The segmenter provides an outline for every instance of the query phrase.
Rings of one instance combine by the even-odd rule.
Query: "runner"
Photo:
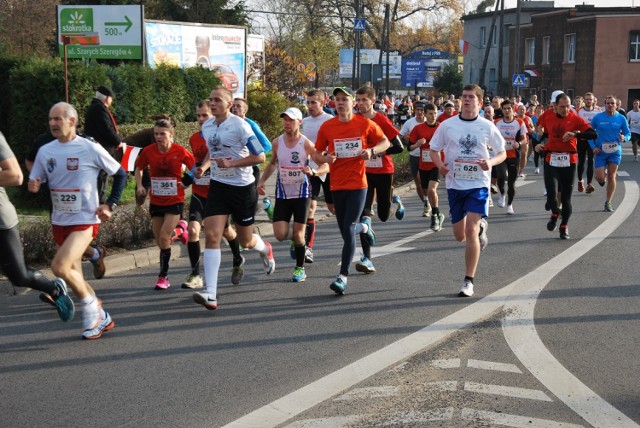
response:
[[[51,298],[61,320],[67,322],[73,319],[75,311],[73,302],[68,295],[66,284],[62,278],[56,278],[53,282],[40,272],[26,267],[18,226],[19,220],[15,208],[11,203],[4,188],[8,186],[20,186],[24,180],[21,169],[16,158],[5,139],[4,135],[0,132],[0,246],[4,249],[2,258],[0,262],[0,273],[6,276],[14,286],[31,288],[40,291]]]
[[[439,124],[436,119],[437,113],[435,105],[431,104],[427,104],[425,108],[426,112],[426,122],[415,126],[411,132],[409,139],[411,143],[408,149],[413,149],[418,146],[420,150],[420,157],[419,172],[423,191],[429,199],[432,211],[430,228],[435,232],[440,231],[445,217],[444,214],[440,213],[437,189],[439,181],[439,170],[436,165],[431,159],[430,154],[430,142]]]
[[[526,109],[523,104],[519,104],[517,108],[516,115],[517,118],[522,121],[527,132],[524,136],[524,140],[520,141],[520,150],[519,148],[520,155],[519,170],[518,177],[525,177],[525,168],[528,161],[529,160],[530,146],[529,142],[535,129],[534,125],[530,117],[526,113]],[[533,105],[532,108],[533,111]]]
[[[305,263],[313,263],[314,259],[313,248],[315,236],[315,215],[320,192],[322,190],[327,208],[333,215],[335,213],[330,188],[330,177],[328,165],[324,164],[321,169],[311,158],[309,164],[311,168],[315,170],[315,174],[310,177],[312,194],[305,232],[305,241],[306,245],[305,256]],[[334,117],[323,110],[326,98],[323,91],[317,89],[313,89],[307,92],[307,107],[309,112],[309,116],[305,117],[302,122],[301,131],[314,145],[317,138],[318,130],[323,123]]]
[[[264,195],[266,182],[273,172],[277,171],[276,188],[276,197],[273,222],[274,235],[279,242],[290,238],[289,223],[293,216],[292,245],[296,263],[292,278],[292,282],[302,282],[306,280],[305,263],[305,231],[307,224],[307,218],[311,201],[311,189],[309,177],[315,174],[308,162],[309,156],[315,151],[310,140],[300,133],[300,127],[303,118],[300,110],[294,107],[288,109],[280,115],[283,120],[284,133],[272,141],[273,152],[271,160],[267,165],[257,186],[258,193]]]
[[[205,243],[204,257],[205,291],[192,294],[194,301],[212,311],[218,307],[217,302],[218,277],[221,260],[221,239],[230,216],[232,216],[240,244],[247,249],[254,249],[260,253],[267,276],[274,272],[275,266],[271,244],[264,242],[260,236],[253,233],[257,203],[257,194],[253,166],[265,161],[264,150],[247,122],[230,112],[233,97],[231,92],[223,87],[212,90],[210,97],[210,105],[213,116],[202,125],[202,133],[207,145],[209,156],[195,171],[195,178],[201,178],[206,170],[211,166],[211,179],[204,213]]]
[[[609,212],[614,212],[611,202],[616,189],[616,183],[617,171],[621,161],[622,155],[622,143],[630,140],[631,135],[625,115],[617,112],[617,101],[614,96],[610,95],[605,98],[605,112],[600,113],[593,117],[591,124],[592,128],[599,134],[595,141],[590,142],[591,147],[595,156],[594,163],[596,181],[603,187],[607,181],[606,200],[604,204],[604,211]]]
[[[174,143],[174,127],[171,120],[161,119],[154,124],[154,133],[156,144],[143,149],[136,160],[135,174],[137,187],[136,194],[142,197],[147,191],[142,183],[143,171],[148,167],[150,168],[151,188],[149,211],[152,218],[152,228],[154,239],[160,250],[160,271],[155,286],[155,290],[165,290],[169,288],[168,271],[171,255],[171,237],[180,220],[184,207],[184,185],[181,180],[183,173],[183,164],[190,170],[195,162],[193,155],[180,145]]]
[[[364,217],[361,224],[357,222],[364,208],[367,189],[366,167],[364,162],[389,148],[390,144],[379,126],[366,118],[353,114],[355,95],[350,88],[340,87],[333,90],[338,116],[324,123],[320,128],[315,147],[318,152],[328,152],[323,155],[316,153],[313,157],[318,164],[328,163],[332,174],[331,187],[339,230],[344,242],[342,250],[340,273],[330,287],[336,294],[343,295],[347,287],[347,279],[356,248],[355,233],[367,234],[369,245],[375,245],[375,234],[371,226],[371,218]]]
[[[100,221],[106,221],[111,217],[112,211],[118,202],[126,181],[126,174],[118,162],[113,159],[103,147],[76,135],[78,115],[74,107],[66,103],[58,103],[51,108],[49,115],[49,124],[51,132],[56,139],[42,147],[38,152],[29,179],[28,190],[33,193],[38,192],[42,181],[46,179],[50,187],[53,209],[51,217],[53,236],[57,246],[57,251],[51,263],[53,273],[64,280],[71,288],[81,302],[83,311],[83,339],[98,339],[106,331],[112,329],[115,325],[110,315],[105,311],[91,286],[84,280],[81,264],[82,255],[89,244],[97,235]],[[99,205],[97,184],[98,174],[101,169],[114,176],[111,193],[106,204]]]
[[[418,124],[425,122],[425,103],[418,101],[414,107],[415,116],[406,121],[399,132],[410,153],[409,160],[410,170],[415,184],[416,192],[424,206],[422,216],[427,217],[431,215],[431,207],[429,203],[428,195],[424,194],[422,190],[421,181],[419,174],[420,148],[418,146],[414,150],[409,149],[410,144],[409,136],[413,128]]]
[[[579,193],[586,191],[587,194],[592,193],[595,189],[592,183],[594,172],[594,154],[591,147],[591,142],[582,139],[578,139],[578,162],[577,166],[578,188]],[[584,107],[580,108],[577,112],[578,115],[590,123],[593,117],[602,111],[596,104],[597,100],[592,92],[587,92],[584,97]],[[586,170],[587,184],[585,189],[583,177],[586,165]]]
[[[361,220],[372,217],[374,196],[376,200],[378,218],[383,222],[387,221],[392,211],[392,202],[395,206],[393,210],[398,221],[404,218],[405,211],[399,196],[393,194],[393,184],[394,164],[391,155],[403,152],[404,148],[398,132],[389,119],[383,114],[374,110],[373,106],[375,102],[375,92],[371,86],[363,86],[356,91],[356,107],[359,114],[373,121],[381,128],[391,145],[385,152],[378,154],[365,162],[366,166],[367,192]],[[375,272],[375,268],[371,260],[371,247],[366,236],[361,234],[360,239],[363,253],[355,266],[357,272],[370,273]]]
[[[502,118],[496,120],[495,124],[505,141],[506,159],[502,162],[495,165],[497,184],[500,195],[497,203],[498,207],[505,207],[506,201],[506,213],[509,215],[514,215],[513,201],[515,196],[515,183],[518,177],[519,157],[526,156],[523,148],[521,148],[521,143],[526,137],[527,129],[522,121],[514,116],[514,107],[511,100],[506,99],[501,103]],[[507,194],[505,199],[505,179],[508,184]]]
[[[466,242],[465,257],[465,277],[458,296],[471,297],[474,293],[474,279],[481,251],[488,245],[487,231],[488,227],[485,217],[487,217],[491,167],[505,160],[504,140],[492,122],[478,116],[483,101],[483,91],[478,85],[468,85],[463,88],[461,99],[463,103],[460,115],[456,118],[443,122],[436,131],[430,143],[430,157],[445,177],[454,236],[457,241]],[[494,158],[489,157],[489,147],[495,152]],[[442,161],[439,154],[444,151],[446,163]]]
[[[633,109],[627,113],[627,121],[628,119],[631,134],[632,150],[633,150],[634,162],[638,162],[638,143],[640,140],[640,100],[636,98],[633,102]]]
[[[536,127],[538,135],[548,134],[546,143],[537,145],[536,150],[545,152],[544,177],[547,200],[544,208],[552,213],[546,229],[552,231],[556,230],[558,218],[562,215],[559,233],[561,239],[569,239],[568,222],[572,212],[571,198],[573,190],[577,158],[577,139],[595,139],[597,134],[584,119],[580,118],[571,108],[571,100],[565,93],[559,93],[554,101],[555,105],[555,111],[547,110],[538,120]],[[562,207],[560,210],[556,192],[560,193]]]

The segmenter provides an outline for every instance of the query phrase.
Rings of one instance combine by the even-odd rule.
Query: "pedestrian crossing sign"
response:
[[[356,18],[354,22],[354,31],[364,31],[366,27],[366,20],[363,18]]]
[[[512,86],[517,87],[522,87],[526,86],[526,79],[524,74],[514,74],[512,80]]]

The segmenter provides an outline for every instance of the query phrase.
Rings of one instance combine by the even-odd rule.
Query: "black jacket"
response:
[[[115,148],[120,144],[120,138],[110,114],[103,102],[95,97],[92,101],[85,114],[84,129],[85,134],[92,137],[99,143],[113,156],[115,152]]]

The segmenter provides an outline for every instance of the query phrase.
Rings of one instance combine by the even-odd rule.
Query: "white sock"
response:
[[[356,234],[363,233],[367,233],[369,229],[368,225],[364,223],[357,223],[355,226],[355,232]]]
[[[260,236],[256,234],[253,234],[254,238],[255,236],[256,243],[253,249],[257,251],[261,254],[266,256],[268,251],[267,252],[267,247],[266,245]]]
[[[339,277],[346,285],[347,282],[347,276],[340,274]]]
[[[99,250],[95,247],[93,249],[93,254],[90,259],[91,262],[96,262],[100,258],[100,254]]]
[[[221,249],[206,249],[205,247],[203,261],[204,263],[205,289],[207,293],[212,294],[213,298],[217,299],[217,290],[218,274],[221,261]]]

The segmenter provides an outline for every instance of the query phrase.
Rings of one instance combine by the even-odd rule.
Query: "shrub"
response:
[[[279,91],[261,88],[262,87],[254,85],[248,88],[248,99],[249,109],[247,116],[258,123],[267,137],[272,140],[282,133],[282,121],[279,114],[290,106],[289,100],[283,95]]]

